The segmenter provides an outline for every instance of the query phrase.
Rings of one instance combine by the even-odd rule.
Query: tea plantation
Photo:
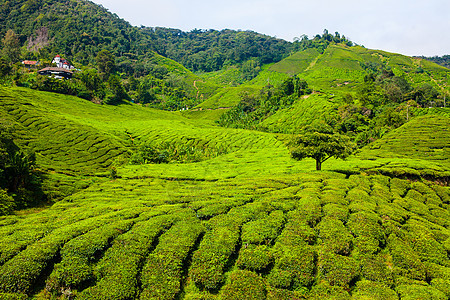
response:
[[[364,299],[450,299],[450,189],[447,184],[450,173],[450,142],[448,108],[441,113],[425,113],[379,139],[345,161],[329,160],[324,165],[324,171],[314,171],[314,160],[295,161],[291,158],[285,135],[219,127],[208,119],[188,119],[179,112],[167,112],[130,104],[114,106],[98,105],[78,98],[20,88],[0,88],[0,119],[15,128],[14,139],[18,146],[35,152],[38,165],[44,175],[44,189],[56,202],[52,206],[16,212],[12,215],[0,217],[0,299]],[[126,162],[145,144],[164,147],[179,156],[183,153],[184,161],[174,160],[167,164],[130,164]],[[289,114],[298,114],[306,110],[295,107],[283,113],[287,126],[297,127]],[[267,124],[281,125],[274,118],[266,120]],[[271,69],[282,70],[287,66],[279,65]]]

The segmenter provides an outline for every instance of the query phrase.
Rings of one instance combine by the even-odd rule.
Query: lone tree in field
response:
[[[306,129],[303,134],[296,136],[291,143],[293,150],[291,151],[291,155],[294,159],[301,160],[308,157],[312,158],[316,160],[316,170],[321,170],[322,163],[332,157],[343,159],[347,158],[353,151],[354,147],[349,138],[346,136],[333,132],[332,128],[325,124],[318,124],[320,125],[311,126]]]

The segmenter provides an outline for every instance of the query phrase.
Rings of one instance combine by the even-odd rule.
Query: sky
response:
[[[101,4],[110,11],[136,26],[177,28],[187,32],[196,29],[224,29],[249,30],[290,41],[305,34],[311,38],[327,29],[331,33],[338,32],[358,44],[371,49],[377,49],[412,56],[440,56],[450,54],[450,0],[444,0],[331,0],[223,0],[219,1],[211,0],[93,0],[96,4]]]

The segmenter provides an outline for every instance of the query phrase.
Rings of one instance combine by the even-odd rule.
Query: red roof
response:
[[[38,63],[38,61],[32,61],[26,60],[22,62],[22,64],[29,65],[34,65]]]
[[[69,70],[63,68],[53,67],[46,67],[38,71],[39,73],[42,72],[48,71],[59,72],[63,72],[73,74],[73,72]]]

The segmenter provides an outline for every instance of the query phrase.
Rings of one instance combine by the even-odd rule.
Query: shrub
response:
[[[284,223],[284,216],[282,211],[275,211],[271,213],[265,218],[263,218],[253,221],[249,222],[243,225],[242,230],[242,241],[243,245],[252,243],[255,244],[271,244],[279,234],[280,230]]]
[[[363,252],[374,253],[380,249],[380,245],[385,245],[385,235],[383,229],[379,223],[381,223],[381,221],[377,215],[364,212],[359,212],[350,215],[349,220],[347,225],[350,231],[355,237],[355,245],[358,250]]]
[[[387,286],[392,286],[394,283],[394,278],[392,261],[392,257],[388,254],[371,254],[358,257],[361,264],[361,268],[360,275],[365,279],[375,282],[383,284]]]
[[[431,281],[431,286],[445,294],[447,298],[450,298],[450,279],[436,278]]]
[[[396,234],[391,234],[388,239],[387,245],[390,251],[397,274],[398,273],[409,278],[422,281],[425,280],[425,268],[420,259],[419,255],[412,249],[408,243],[398,238]]]
[[[360,188],[354,188],[348,192],[346,199],[349,201],[349,208],[351,212],[366,211],[375,211],[377,205],[376,202],[375,198],[370,197],[368,193]]]
[[[317,238],[317,234],[315,230],[306,224],[302,223],[295,218],[296,213],[295,212],[291,215],[292,219],[286,225],[284,229],[277,239],[277,243],[280,243],[284,245],[291,246],[297,246],[304,245],[305,243],[309,244],[313,244]]]
[[[96,285],[84,290],[77,295],[77,299],[131,299],[136,298],[138,291],[138,283],[136,278],[142,267],[145,258],[160,234],[172,224],[174,217],[170,215],[152,217],[150,220],[137,223],[131,230],[114,240],[113,244],[105,253],[103,257],[95,267],[94,272],[97,280]]]
[[[220,287],[224,279],[223,273],[231,256],[236,253],[239,241],[240,233],[240,226],[251,219],[262,215],[266,215],[271,206],[256,202],[231,209],[227,215],[219,215],[209,220],[207,224],[208,229],[201,242],[197,251],[193,254],[191,267],[189,273],[195,284],[199,287],[214,291]]]
[[[340,300],[348,300],[352,298],[349,294],[343,287],[339,286],[335,286],[324,280],[322,280],[312,287],[310,294],[308,295],[308,299],[315,300],[329,299]]]
[[[359,263],[352,257],[343,256],[329,252],[323,251],[319,255],[318,264],[318,268],[319,278],[324,279],[328,281],[330,285],[335,285],[340,286],[347,290],[350,288],[350,284],[353,280],[359,276],[359,272],[360,268]]]
[[[388,287],[382,284],[375,282],[367,280],[363,280],[358,282],[355,289],[352,294],[352,299],[359,300],[371,299],[374,300],[397,300],[398,296],[396,292]]]
[[[183,270],[185,261],[195,245],[199,237],[203,232],[204,229],[198,219],[189,217],[177,223],[173,226],[165,233],[160,237],[159,242],[156,248],[148,257],[141,275],[142,288],[143,288],[140,299],[173,299],[179,293],[181,285],[181,277]]]
[[[347,222],[348,217],[349,213],[348,208],[342,205],[331,203],[330,204],[326,204],[323,208],[324,216],[327,217],[331,217],[339,220],[343,222]]]
[[[317,228],[319,232],[318,235],[319,241],[321,245],[325,251],[331,251],[340,254],[346,255],[350,254],[351,249],[353,244],[353,237],[346,228],[341,221],[330,217],[326,217],[318,224]]]
[[[297,206],[299,209],[295,211],[295,217],[299,222],[308,224],[311,226],[315,226],[320,220],[322,216],[320,200],[316,196],[308,195],[298,200]]]
[[[6,191],[2,189],[0,189],[0,216],[5,215],[12,213],[12,212],[15,207],[14,199],[8,195]]]
[[[406,192],[410,189],[410,185],[409,181],[396,178],[392,178],[390,182],[391,192],[396,195],[402,197],[403,197],[408,193]]]
[[[272,251],[268,246],[262,245],[254,245],[250,244],[250,245],[241,248],[238,259],[236,263],[237,267],[241,269],[246,269],[252,271],[260,272],[264,270],[272,263],[274,259]]]
[[[43,271],[56,257],[60,248],[69,240],[87,232],[103,224],[107,218],[107,215],[91,218],[55,230],[40,240],[28,247],[13,258],[5,263],[0,269],[0,290],[7,292],[12,292],[29,293],[33,285]]]
[[[268,283],[274,287],[298,289],[302,287],[307,287],[311,286],[314,280],[315,256],[315,252],[313,251],[311,246],[304,245],[303,247],[299,246],[296,247],[277,245],[276,259],[275,264],[268,277]]]
[[[226,215],[221,215],[211,219],[218,223],[210,231],[206,233],[200,245],[198,250],[193,253],[192,263],[190,273],[192,278],[196,284],[203,288],[214,290],[218,288],[223,281],[223,272],[228,260],[235,250],[239,239],[239,225],[228,219]]]
[[[69,289],[73,290],[78,288],[83,283],[93,279],[92,267],[91,265],[99,254],[109,245],[110,241],[122,233],[129,230],[134,222],[130,220],[125,220],[103,226],[93,230],[86,234],[73,239],[64,245],[61,251],[62,261],[54,266],[53,270],[46,282],[46,290],[55,294],[62,290]]]
[[[238,270],[231,273],[228,279],[226,285],[222,289],[219,295],[218,299],[229,300],[239,300],[243,299],[260,300],[266,300],[266,293],[267,293],[264,281],[261,277],[254,273],[249,271],[243,270]]]
[[[431,300],[444,300],[448,299],[445,293],[433,287],[434,286],[413,284],[414,285],[399,285],[396,289],[402,300],[424,299]]]
[[[403,228],[405,230],[409,233],[408,241],[414,252],[417,253],[421,260],[422,261],[427,261],[438,264],[444,265],[448,262],[448,257],[447,252],[441,243],[436,241],[433,234],[430,229],[425,226],[426,225],[415,220],[412,219],[407,222]]]
[[[305,299],[308,290],[306,289],[302,291],[291,291],[283,289],[272,288],[268,288],[267,300],[287,300],[285,299],[294,300],[298,300]]]
[[[5,300],[24,300],[28,299],[28,296],[24,294],[12,293],[1,293],[0,291],[0,299]]]

